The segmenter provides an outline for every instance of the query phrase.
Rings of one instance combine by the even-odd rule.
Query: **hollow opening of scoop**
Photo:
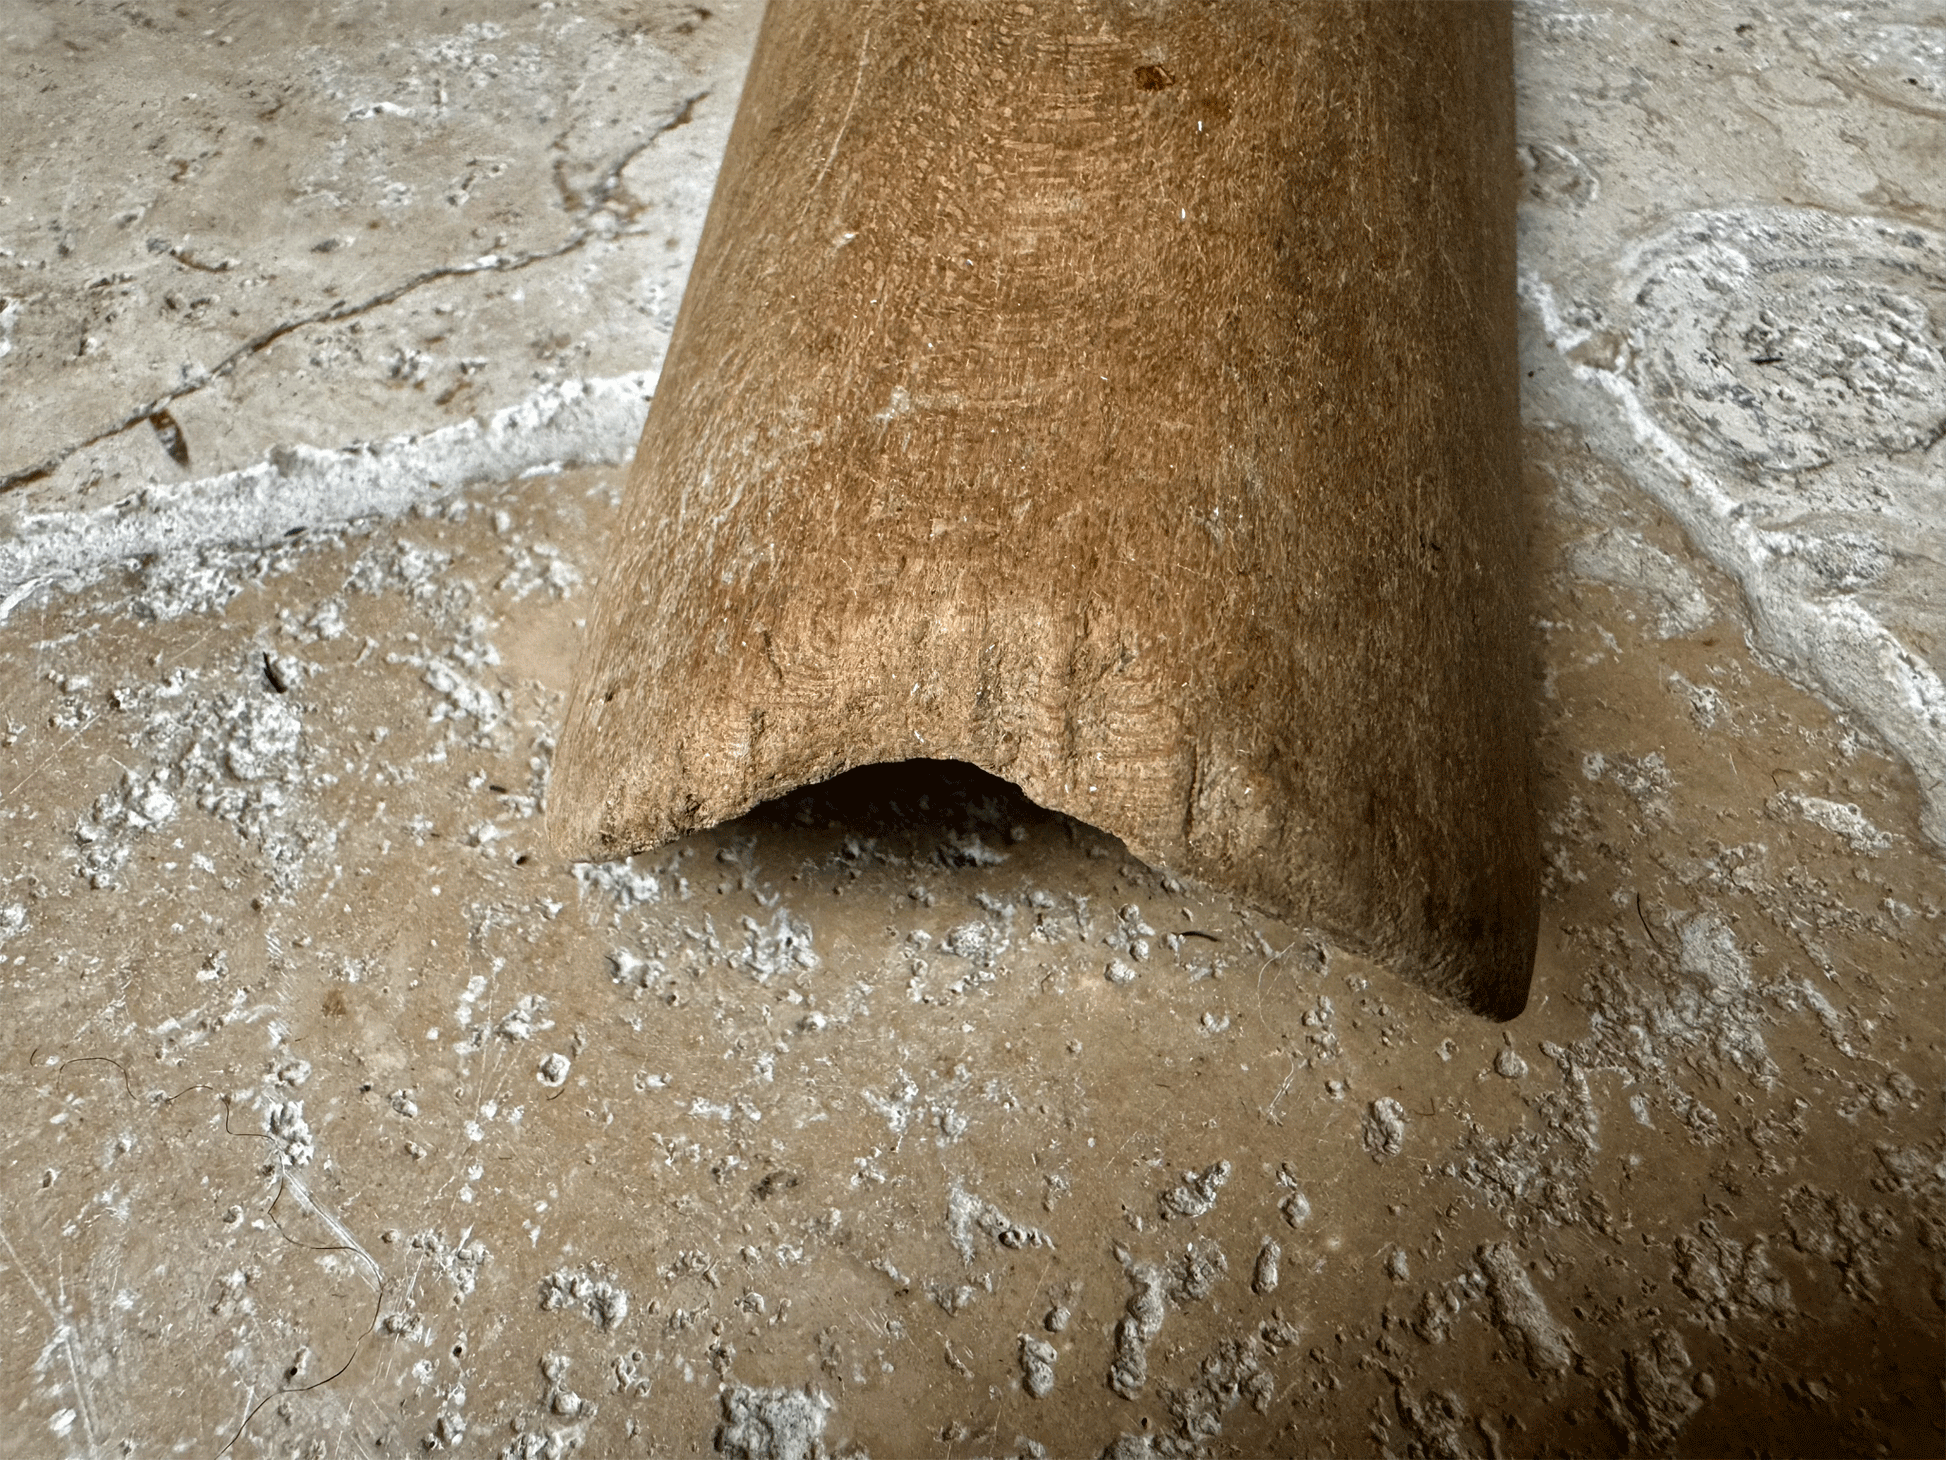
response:
[[[1007,857],[1009,848],[1049,834],[1128,856],[1121,842],[1107,833],[1035,803],[1017,786],[963,760],[920,758],[866,765],[760,803],[735,823],[782,831],[819,832],[878,842],[897,855],[920,855],[929,845],[936,859],[948,865],[996,865]]]
[[[1320,969],[1324,944],[1396,970],[1445,1000],[1495,1020],[1509,1020],[1524,1007],[1526,980],[1471,978],[1437,965],[1418,973],[1349,938],[1148,862],[1112,833],[1036,802],[1015,784],[964,760],[925,758],[874,763],[803,785],[627,861],[642,875],[672,873],[691,857],[690,878],[710,859],[746,868],[757,845],[768,877],[829,884],[828,892],[841,898],[852,880],[893,867],[911,879],[907,894],[927,908],[950,880],[970,873],[976,902],[1023,892],[1125,912],[1130,904],[1162,899],[1187,918],[1190,903],[1231,903],[1233,913],[1272,919],[1317,953]],[[1207,937],[1199,928],[1179,929],[1172,923],[1147,930],[1175,947],[1169,935]],[[717,876],[718,892],[737,886],[735,873]]]
[[[909,759],[860,767],[768,800],[718,830],[759,829],[787,840],[795,836],[856,868],[893,863],[914,867],[915,888],[924,883],[923,868],[998,868],[1006,862],[1022,877],[1050,868],[1043,858],[1056,845],[1076,849],[1114,874],[1179,894],[1229,900],[1234,894],[1179,876],[1144,860],[1112,833],[1036,802],[1015,784],[963,760]],[[1527,982],[1444,976],[1436,972],[1408,978],[1454,1004],[1500,1023],[1518,1016],[1526,1005]],[[1360,946],[1359,940],[1312,927],[1306,920],[1242,901],[1235,906],[1278,921],[1308,944],[1322,947],[1321,940],[1399,971],[1391,958]],[[1055,853],[1055,862],[1073,868],[1069,853]]]

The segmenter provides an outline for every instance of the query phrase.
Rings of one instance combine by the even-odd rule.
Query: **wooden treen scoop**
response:
[[[1530,807],[1529,671],[1518,499],[1510,20],[1504,5],[1152,0],[771,0],[599,592],[555,767],[550,823],[564,853],[603,860],[639,851],[859,765],[921,757],[965,760],[1013,782],[1035,801],[1118,835],[1136,856],[1322,933],[1483,1014],[1509,1018],[1524,1006],[1535,945],[1538,857]]]

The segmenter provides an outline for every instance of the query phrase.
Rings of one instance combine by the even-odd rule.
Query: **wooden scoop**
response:
[[[966,760],[1124,841],[1134,855],[1330,937],[1487,1016],[1511,1018],[1525,1003],[1536,938],[1538,856],[1530,806],[1530,677],[1518,488],[1510,14],[1504,5],[857,0],[771,0],[599,592],[553,776],[551,832],[569,856],[608,859],[646,849],[857,765],[924,757]]]

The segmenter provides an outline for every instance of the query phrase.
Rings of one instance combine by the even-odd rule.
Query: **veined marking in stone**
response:
[[[433,431],[335,450],[282,445],[256,466],[178,484],[152,486],[125,502],[86,511],[22,515],[13,538],[0,543],[0,600],[10,609],[38,586],[80,587],[130,559],[192,553],[211,546],[268,546],[294,529],[335,527],[363,517],[401,515],[416,504],[444,499],[473,482],[506,481],[571,465],[613,464],[628,460],[640,431],[657,373],[639,373],[547,386],[504,410]]]
[[[1575,380],[1597,386],[1619,409],[1634,477],[1683,527],[1697,548],[1744,589],[1757,645],[1862,719],[1918,776],[1928,839],[1946,849],[1946,683],[1879,617],[1878,605],[1929,602],[1919,576],[1946,555],[1931,503],[1941,490],[1930,459],[1946,437],[1946,355],[1935,320],[1946,316],[1946,239],[1894,221],[1841,218],[1795,209],[1748,209],[1694,214],[1624,255],[1616,292],[1620,345],[1595,310],[1567,314],[1546,282],[1524,272],[1520,286]],[[1787,383],[1773,386],[1745,375],[1787,366]],[[1604,361],[1587,360],[1582,347],[1606,338],[1611,347]],[[1843,565],[1867,558],[1870,572],[1853,573]]]

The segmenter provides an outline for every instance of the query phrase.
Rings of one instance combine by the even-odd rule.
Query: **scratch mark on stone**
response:
[[[75,1393],[77,1407],[86,1439],[88,1454],[97,1451],[93,1400],[76,1360],[73,1329],[58,1306],[34,1279],[6,1231],[4,1225],[0,1225],[0,1242],[4,1244],[15,1269],[46,1313],[55,1330],[49,1344],[60,1343]]]
[[[430,284],[479,274],[516,272],[573,253],[595,239],[632,231],[617,227],[605,229],[596,222],[620,187],[621,174],[639,155],[663,135],[690,122],[695,106],[710,94],[703,91],[688,98],[666,121],[613,165],[591,191],[591,200],[567,238],[553,247],[508,255],[490,253],[469,261],[430,268],[357,301],[345,301],[270,326],[182,384],[125,413],[116,422],[0,478],[0,493],[6,493],[51,475],[76,454],[139,425],[168,417],[171,404],[195,395],[290,334],[311,327],[345,321],[385,307]]]

